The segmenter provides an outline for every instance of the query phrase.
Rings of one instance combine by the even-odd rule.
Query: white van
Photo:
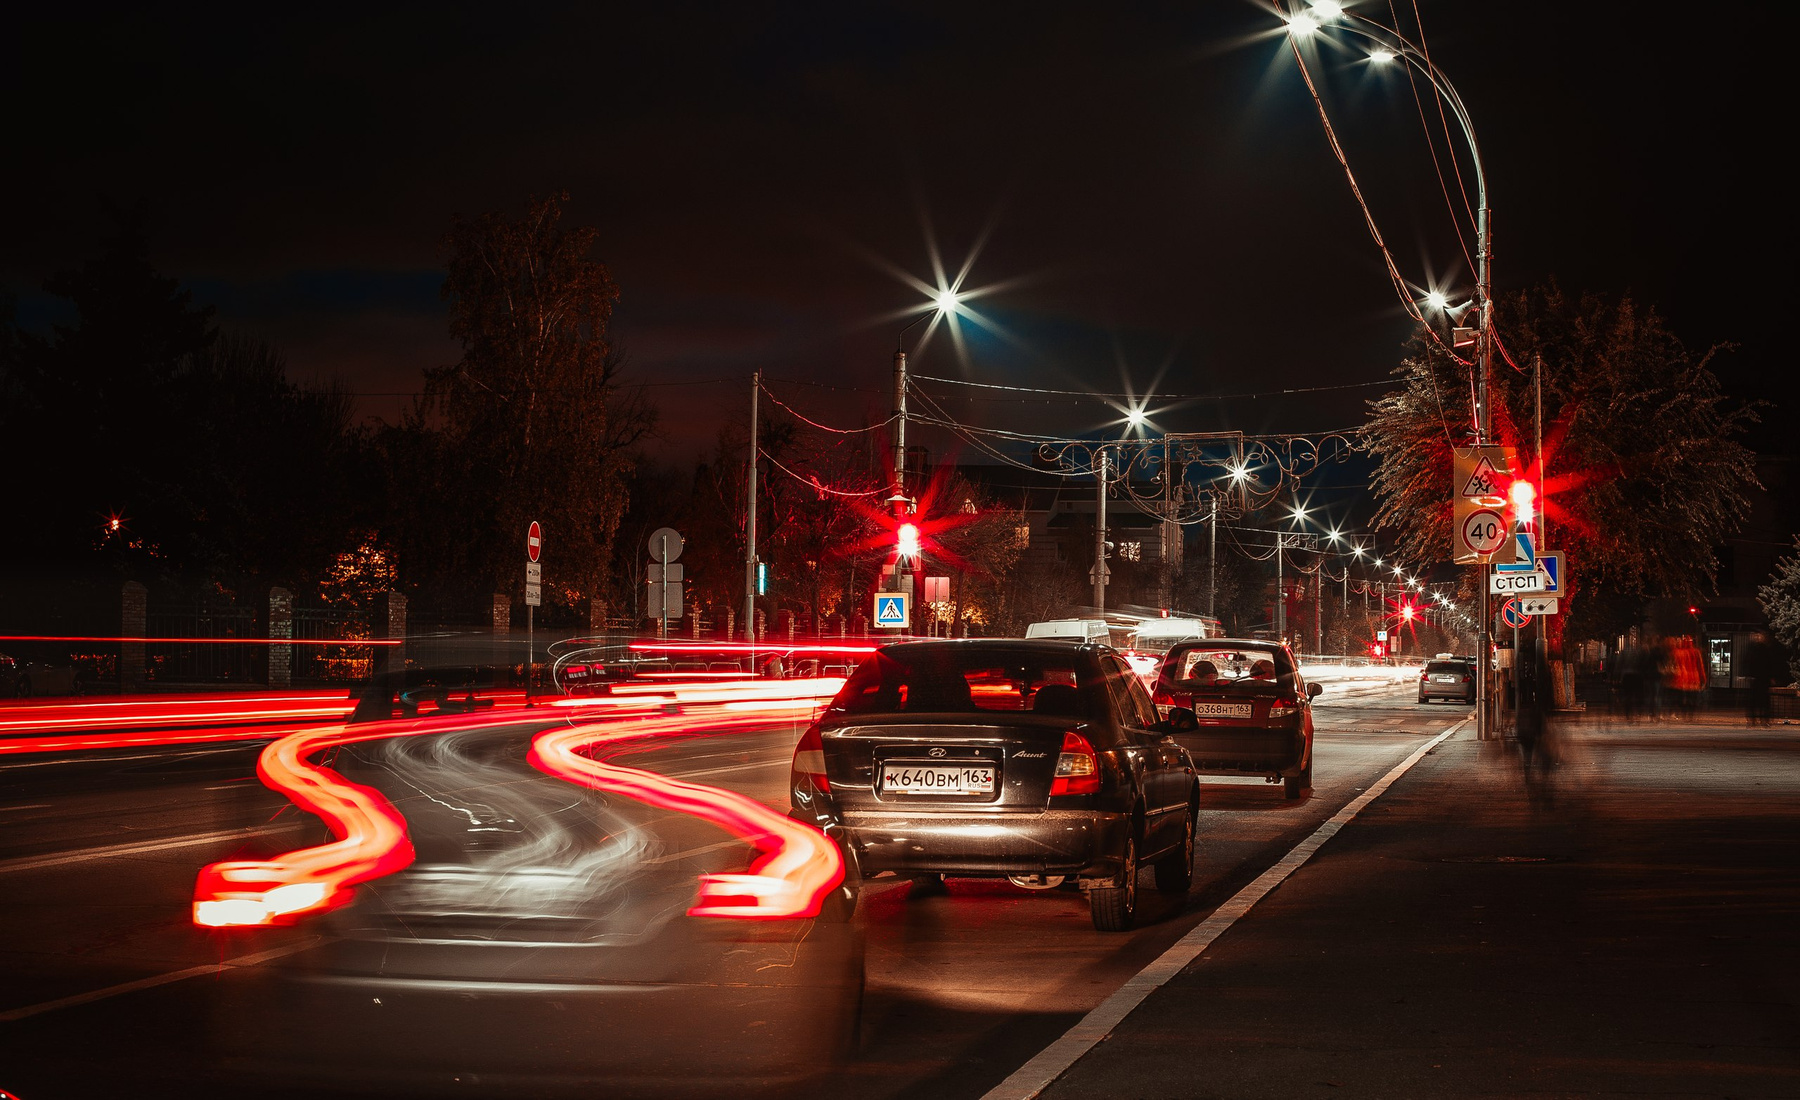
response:
[[[1135,653],[1147,655],[1162,655],[1177,644],[1220,636],[1223,630],[1215,620],[1176,617],[1144,620],[1130,634],[1127,648]]]
[[[1099,619],[1062,619],[1029,624],[1025,638],[1059,639],[1101,644],[1110,644],[1110,634],[1106,621]]]

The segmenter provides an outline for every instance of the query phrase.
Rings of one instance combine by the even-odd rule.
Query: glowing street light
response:
[[[1367,58],[1372,64],[1385,65],[1394,61],[1396,55],[1386,48],[1378,47],[1371,50]]]
[[[1299,38],[1306,38],[1318,31],[1320,25],[1317,19],[1306,13],[1297,13],[1288,20],[1288,29],[1291,34]]]

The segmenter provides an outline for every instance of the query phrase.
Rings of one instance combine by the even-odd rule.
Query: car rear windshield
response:
[[[1428,663],[1425,670],[1427,674],[1436,673],[1465,673],[1469,671],[1468,664],[1458,661],[1433,661]]]
[[[1219,648],[1203,647],[1174,651],[1169,658],[1163,674],[1164,678],[1185,686],[1207,686],[1225,689],[1254,689],[1278,684],[1292,688],[1295,671],[1284,651],[1273,647],[1232,646]]]
[[[1098,718],[1105,714],[1104,687],[1070,654],[1002,650],[986,647],[949,646],[880,652],[863,661],[830,704],[829,711],[843,714],[1033,712],[1069,717]]]

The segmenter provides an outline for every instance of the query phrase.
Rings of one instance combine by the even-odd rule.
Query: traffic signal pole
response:
[[[1097,616],[1103,619],[1105,614],[1105,594],[1107,579],[1106,548],[1107,520],[1106,509],[1107,483],[1109,465],[1107,453],[1102,446],[1097,457],[1097,486],[1095,556],[1093,579],[1093,600]]]

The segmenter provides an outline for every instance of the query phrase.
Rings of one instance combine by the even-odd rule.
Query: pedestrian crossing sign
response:
[[[879,592],[875,594],[874,615],[874,625],[878,628],[904,628],[909,624],[908,594],[903,592]]]

